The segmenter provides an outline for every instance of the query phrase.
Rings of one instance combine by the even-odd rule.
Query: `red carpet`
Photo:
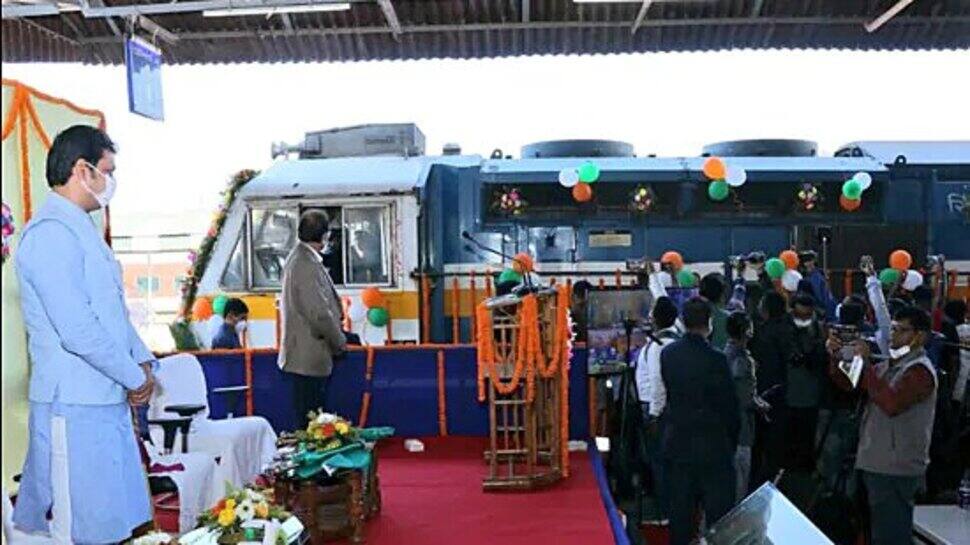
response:
[[[533,545],[543,543],[562,545],[610,545],[614,542],[587,453],[574,453],[571,459],[572,474],[570,478],[546,490],[529,493],[484,493],[480,485],[487,469],[482,460],[485,438],[433,438],[424,440],[426,450],[422,453],[406,453],[401,439],[388,440],[381,448],[379,470],[383,495],[383,512],[368,523],[367,545],[496,545]]]

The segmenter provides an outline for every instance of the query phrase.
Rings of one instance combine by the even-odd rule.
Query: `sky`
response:
[[[3,75],[105,113],[109,132],[119,146],[117,178],[120,186],[112,206],[116,233],[147,216],[197,211],[202,231],[229,176],[240,169],[268,167],[272,141],[300,142],[305,131],[368,123],[415,122],[426,135],[428,154],[438,154],[446,142],[458,142],[465,153],[490,154],[495,147],[517,157],[521,146],[541,139],[602,138],[631,142],[638,155],[697,155],[706,143],[747,138],[798,138],[818,141],[821,153],[828,156],[841,145],[855,140],[970,140],[970,107],[966,98],[970,83],[970,52],[736,51],[621,55],[312,64],[165,66],[162,71],[165,121],[152,121],[129,113],[124,68],[59,64],[3,64]]]

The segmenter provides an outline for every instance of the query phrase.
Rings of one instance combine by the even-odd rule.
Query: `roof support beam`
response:
[[[643,0],[633,25],[631,29],[631,35],[635,35],[638,30],[643,23],[646,18],[647,13],[653,0]]]
[[[132,15],[155,15],[200,12],[208,10],[281,7],[286,6],[307,6],[328,3],[340,4],[345,3],[370,2],[374,0],[328,0],[324,1],[306,0],[202,0],[200,1],[172,2],[145,4],[132,4],[104,7],[91,6],[87,8],[67,8],[73,11],[80,10],[86,18],[125,17]],[[2,19],[56,15],[68,10],[53,4],[2,4]]]
[[[526,23],[530,22],[531,14],[531,0],[520,0],[521,8],[520,7],[521,15],[521,22]]]
[[[107,25],[114,35],[122,38],[123,34],[114,19],[109,16],[106,20]],[[92,6],[97,7],[105,7],[103,0],[81,0],[82,7],[87,8]]]
[[[386,19],[388,24],[392,31],[392,35],[396,41],[400,41],[400,35],[403,33],[402,28],[391,0],[377,0],[378,3]]]
[[[916,0],[899,0],[894,5],[881,15],[872,21],[864,25],[867,32],[872,33],[876,31],[887,22],[898,14]]]
[[[753,18],[759,17],[761,13],[764,4],[764,0],[755,0],[752,6],[750,16]]]

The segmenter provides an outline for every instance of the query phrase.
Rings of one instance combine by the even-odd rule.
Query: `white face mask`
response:
[[[911,349],[910,345],[906,345],[898,348],[890,348],[889,352],[890,358],[895,360],[903,357],[910,353]]]
[[[245,320],[241,320],[235,325],[235,329],[238,334],[242,335],[246,330],[248,326],[248,322]]]
[[[86,181],[82,180],[82,185],[87,192],[96,200],[101,208],[106,208],[114,195],[117,185],[117,183],[112,175],[100,171],[95,167],[89,163],[84,163],[89,167],[99,173],[105,179],[105,187],[100,193],[93,190]]]
[[[810,319],[802,319],[794,318],[794,324],[799,328],[806,328],[811,326],[814,320]]]

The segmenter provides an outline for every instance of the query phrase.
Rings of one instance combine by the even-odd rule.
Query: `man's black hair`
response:
[[[932,324],[928,313],[914,306],[905,306],[896,312],[893,316],[894,321],[905,321],[918,332],[930,332]]]
[[[740,340],[745,338],[751,323],[750,319],[746,312],[740,311],[734,311],[728,315],[726,323],[726,330],[729,337],[736,340]]]
[[[582,297],[586,296],[588,292],[592,289],[592,285],[589,281],[585,280],[580,280],[573,284],[572,291],[574,296]]]
[[[770,319],[775,319],[780,318],[786,314],[786,303],[784,297],[780,294],[774,291],[769,291],[762,299],[762,306]]]
[[[657,299],[651,313],[654,322],[654,326],[660,329],[665,329],[673,326],[676,321],[678,314],[676,306],[669,297],[664,296]]]
[[[327,215],[324,211],[316,209],[311,209],[304,212],[300,217],[298,229],[298,236],[300,240],[305,243],[320,243],[329,229],[329,219]]]
[[[961,299],[955,299],[947,302],[944,306],[943,311],[944,315],[957,324],[963,323],[966,318],[967,308],[967,302]]]
[[[853,298],[851,298],[842,304],[839,311],[839,324],[844,325],[861,326],[865,318],[865,307]]]
[[[798,282],[796,289],[796,293],[801,293],[808,294],[814,296],[814,288],[810,281],[806,279],[803,279]]]
[[[933,293],[932,289],[927,286],[923,285],[918,285],[912,292],[913,299],[915,303],[922,304],[931,304],[933,297]]]
[[[64,130],[56,136],[47,155],[46,168],[46,176],[49,187],[53,188],[66,184],[78,159],[83,159],[92,166],[96,166],[106,151],[114,153],[117,149],[106,133],[96,128],[85,125],[76,125]]]
[[[791,302],[791,307],[799,306],[808,307],[814,309],[816,305],[816,302],[814,296],[810,294],[802,292],[798,292]]]
[[[898,298],[892,298],[887,301],[887,309],[890,315],[890,316],[894,316],[902,309],[910,306],[905,300]]]
[[[689,330],[704,327],[708,327],[712,312],[712,304],[705,298],[695,296],[689,299],[683,306],[683,319],[685,327]]]
[[[700,295],[704,297],[713,304],[718,304],[723,296],[725,289],[725,283],[723,275],[717,272],[713,272],[706,275],[701,279],[699,291]]]
[[[223,312],[223,318],[231,315],[240,316],[249,314],[249,308],[243,300],[239,298],[230,298],[226,303]]]

